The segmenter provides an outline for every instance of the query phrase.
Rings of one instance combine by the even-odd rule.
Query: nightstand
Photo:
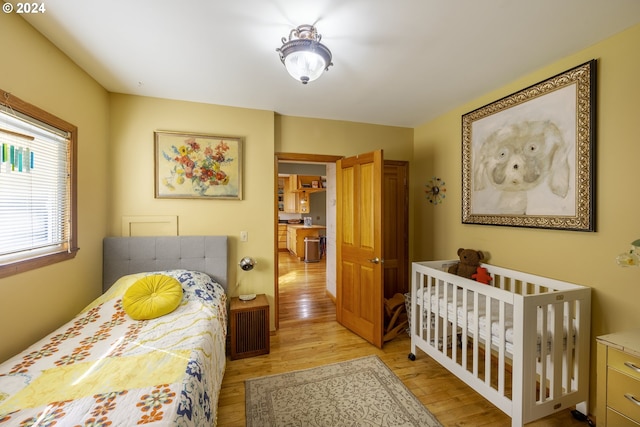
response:
[[[264,294],[258,294],[255,299],[248,301],[243,301],[236,297],[231,297],[230,308],[230,322],[231,348],[230,350],[231,360],[256,356],[269,353],[270,349],[269,314],[269,306],[267,298]]]
[[[640,329],[605,335],[597,337],[597,405],[598,409],[597,422],[599,427],[640,427]]]

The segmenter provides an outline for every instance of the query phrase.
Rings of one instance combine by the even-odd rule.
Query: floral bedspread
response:
[[[154,426],[215,426],[219,392],[225,367],[225,347],[227,326],[226,296],[222,287],[203,273],[184,270],[170,270],[162,273],[176,278],[182,283],[184,294],[182,303],[174,312],[153,320],[135,321],[122,310],[122,296],[129,286],[148,273],[133,274],[120,279],[103,295],[94,301],[68,323],[19,354],[0,365],[0,426],[68,426],[105,427],[145,425]]]

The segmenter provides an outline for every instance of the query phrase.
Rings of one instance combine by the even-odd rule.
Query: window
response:
[[[0,92],[0,278],[73,258],[77,252],[76,159],[76,127],[4,91]]]

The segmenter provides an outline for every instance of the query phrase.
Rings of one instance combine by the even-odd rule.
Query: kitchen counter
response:
[[[307,237],[318,237],[326,228],[326,226],[316,225],[308,226],[304,226],[304,224],[287,224],[287,249],[300,260],[303,260],[305,256],[305,246],[304,239]]]
[[[299,229],[326,229],[326,226],[316,225],[306,226],[303,224],[287,224],[287,226],[292,228]]]

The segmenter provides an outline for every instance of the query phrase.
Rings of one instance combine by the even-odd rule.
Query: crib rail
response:
[[[590,288],[484,264],[493,280],[490,286],[447,273],[446,267],[457,260],[414,263],[412,268],[411,317],[412,355],[418,347],[483,395],[495,405],[512,418],[513,425],[521,425],[583,401],[585,411],[588,392],[590,320]]]

